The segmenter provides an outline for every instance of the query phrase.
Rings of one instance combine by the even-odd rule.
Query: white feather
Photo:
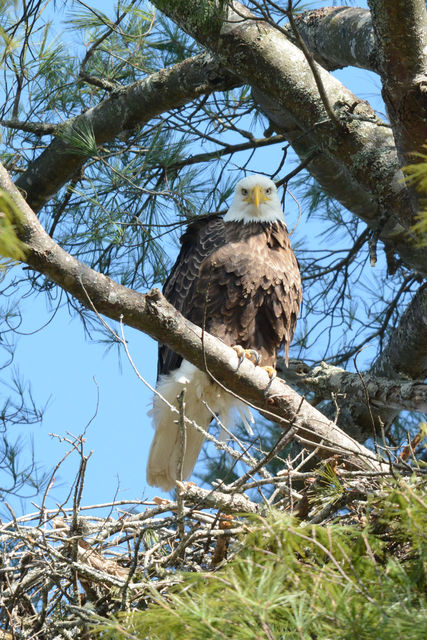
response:
[[[284,216],[282,208],[275,183],[270,179],[265,176],[259,175],[251,175],[239,181],[236,186],[233,201],[228,211],[224,217],[224,221],[240,221],[244,223],[257,221],[262,222],[274,222],[278,220],[284,222]],[[267,197],[265,201],[261,202],[258,207],[247,197],[255,186],[260,186],[263,192]]]
[[[147,469],[147,482],[152,486],[157,486],[166,491],[173,489],[178,478],[180,460],[182,453],[180,432],[178,423],[179,417],[177,413],[171,410],[167,403],[177,408],[177,398],[184,388],[185,414],[190,420],[195,421],[203,430],[208,431],[213,414],[218,414],[220,420],[228,429],[232,425],[233,419],[232,415],[233,409],[237,409],[247,424],[253,418],[247,406],[212,382],[209,376],[184,359],[179,368],[166,375],[161,376],[157,385],[157,394],[154,398],[152,412],[155,433],[150,451]],[[186,447],[183,458],[183,479],[188,478],[192,472],[205,439],[204,435],[187,423],[186,428]]]
[[[197,423],[204,431],[208,431],[213,414],[218,415],[219,420],[229,431],[234,421],[233,410],[237,409],[249,434],[252,434],[253,417],[248,407],[212,382],[207,375],[199,370],[187,361],[183,360],[180,368],[160,377],[157,387],[159,396],[155,396],[151,413],[156,431],[150,451],[147,469],[147,480],[150,485],[160,487],[166,491],[174,488],[179,472],[178,467],[182,454],[177,412],[171,410],[168,404],[177,409],[177,398],[185,388],[185,398],[186,416]],[[268,177],[252,174],[237,183],[232,204],[224,218],[225,221],[257,222],[268,222],[283,221],[284,217],[276,186]],[[205,438],[201,432],[187,424],[186,429],[186,448],[183,459],[183,479],[187,478],[193,470]],[[260,198],[257,206],[255,199],[255,192]]]

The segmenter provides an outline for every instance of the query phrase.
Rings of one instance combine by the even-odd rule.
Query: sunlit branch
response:
[[[349,399],[353,402],[370,403],[374,409],[388,408],[398,411],[403,410],[421,412],[427,412],[427,385],[422,380],[392,379],[372,375],[369,371],[360,375],[323,362],[315,366],[309,366],[300,360],[291,360],[289,368],[285,367],[283,361],[279,361],[278,370],[283,378],[290,383],[311,391],[315,393],[317,397],[330,398],[332,394],[336,394],[340,397]]]

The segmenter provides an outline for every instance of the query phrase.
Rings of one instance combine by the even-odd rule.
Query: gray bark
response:
[[[427,13],[424,0],[369,0],[378,49],[379,70],[382,82],[382,93],[392,127],[401,164],[404,165],[416,160],[412,153],[425,151],[425,145],[427,138]]]
[[[391,339],[371,368],[372,376],[382,376],[393,379],[400,377],[411,379],[424,379],[427,375],[427,283],[420,287],[400,319],[399,325],[394,331]]]
[[[371,15],[368,10],[355,7],[327,7],[315,10],[309,10],[295,16],[295,22],[299,33],[317,62],[326,69],[331,70],[348,66],[354,66],[373,71],[378,71],[377,49],[373,29]],[[298,46],[291,28],[288,24],[284,29],[291,41]]]
[[[341,404],[340,398],[349,400],[353,403],[357,402],[365,405],[369,404],[374,412],[385,409],[399,412],[403,410],[419,412],[427,412],[427,385],[422,380],[392,379],[376,376],[369,372],[360,375],[323,362],[318,365],[311,367],[299,360],[291,360],[287,369],[282,358],[278,364],[278,371],[287,382],[314,392],[317,397],[329,399],[333,393],[337,395],[337,404]]]

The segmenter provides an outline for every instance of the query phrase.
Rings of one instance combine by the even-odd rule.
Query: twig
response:
[[[290,26],[311,70],[321,99],[327,113],[331,121],[339,131],[343,131],[343,123],[340,122],[335,113],[330,103],[328,94],[325,90],[323,83],[312,55],[300,34],[295,22],[293,15],[293,4],[292,0],[288,0],[288,7],[286,13],[288,17]],[[278,25],[274,25],[279,29],[282,30]]]
[[[231,485],[232,489],[236,490],[242,486],[251,477],[267,464],[293,439],[296,433],[296,427],[291,427],[286,433],[280,436],[280,437],[273,447],[255,466],[242,476]]]

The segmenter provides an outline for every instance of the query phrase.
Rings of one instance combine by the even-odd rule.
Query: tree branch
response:
[[[167,169],[177,169],[186,166],[186,167],[194,164],[203,163],[211,161],[227,155],[231,155],[238,152],[255,149],[287,141],[284,135],[274,135],[269,137],[259,138],[254,138],[246,142],[235,144],[234,145],[228,144],[223,147],[212,152],[209,152],[191,155],[180,161],[172,163],[167,166]]]
[[[239,367],[235,351],[187,320],[155,289],[144,295],[126,288],[83,264],[59,247],[43,229],[37,218],[12,182],[4,168],[0,166],[0,187],[6,191],[20,210],[25,221],[20,227],[20,237],[27,244],[26,263],[70,293],[86,307],[115,320],[123,320],[126,324],[146,333],[155,339],[167,345],[201,369],[206,370],[217,381],[280,424],[286,429],[294,426],[297,439],[326,458],[333,452],[343,456],[351,467],[380,469],[381,465],[372,453],[343,432],[279,379],[270,380],[266,372],[246,359]]]
[[[179,107],[201,95],[218,90],[228,89],[241,84],[232,73],[226,71],[210,54],[199,54],[170,68],[159,71],[138,82],[113,93],[106,99],[79,116],[68,121],[59,127],[62,134],[72,130],[91,127],[98,146],[126,131],[141,127],[151,119],[170,109]],[[74,153],[69,144],[61,137],[56,137],[37,159],[30,164],[26,172],[20,176],[16,183],[26,196],[27,202],[34,211],[39,211],[50,198],[73,176],[85,160],[80,153]]]
[[[378,358],[372,366],[370,373],[375,376],[383,376],[389,378],[397,378],[402,377],[415,380],[425,378],[427,374],[427,282],[420,287],[403,314],[388,343]]]
[[[394,330],[388,343],[371,367],[369,371],[362,374],[364,383],[358,375],[347,372],[340,377],[343,391],[349,391],[344,401],[339,401],[340,413],[338,420],[339,426],[361,442],[372,436],[375,430],[380,430],[381,424],[389,426],[402,409],[418,411],[425,411],[425,386],[422,382],[427,375],[427,284],[423,284],[419,289],[403,314],[398,325]],[[304,379],[305,373],[295,373],[291,370],[280,368],[284,378],[289,382],[305,387]],[[325,365],[332,374],[332,378],[327,383],[325,379],[319,381],[325,389],[329,387],[331,391],[339,392],[334,375],[337,368]],[[372,404],[371,408],[367,406],[366,389]],[[315,390],[311,380],[307,380],[308,389]],[[332,415],[335,411],[335,407],[331,406],[328,412]],[[314,370],[307,375],[313,378]],[[354,375],[354,383],[350,382]]]
[[[348,66],[354,66],[373,71],[378,71],[377,51],[370,12],[366,9],[340,6],[342,7],[326,7],[315,10],[309,10],[293,16],[300,35],[313,55],[316,61],[326,69],[331,70]],[[298,46],[290,26],[286,25],[282,28],[287,32],[289,39]]]
[[[409,164],[413,153],[422,151],[427,139],[427,13],[424,0],[368,0],[372,15],[378,50],[379,66],[382,82],[382,93],[391,122],[398,152],[402,165]]]
[[[165,0],[155,0],[154,4],[200,42],[216,53],[223,64],[252,86],[263,109],[276,126],[277,120],[260,97],[266,97],[278,115],[283,111],[288,123],[286,127],[276,127],[294,145],[295,139],[303,140],[305,152],[301,153],[296,149],[302,159],[317,148],[323,151],[309,166],[310,171],[321,162],[324,176],[329,175],[328,190],[335,196],[340,193],[338,182],[349,184],[354,201],[357,195],[364,194],[358,199],[357,212],[372,228],[379,230],[381,239],[400,254],[403,260],[413,268],[427,274],[427,253],[412,246],[408,237],[416,214],[407,189],[401,181],[400,169],[391,132],[381,122],[367,103],[359,99],[323,68],[318,66],[318,74],[337,116],[346,126],[345,132],[339,136],[328,117],[311,72],[302,52],[275,28],[256,18],[237,1],[221,11],[216,3],[209,3],[209,8],[202,17],[199,2],[192,0],[184,3]]]
[[[15,129],[31,133],[42,136],[45,135],[53,135],[60,125],[51,123],[33,122],[14,120],[6,120],[0,119],[0,125],[8,128]]]
[[[262,513],[265,508],[263,504],[257,504],[250,500],[247,496],[236,493],[231,494],[223,493],[217,490],[207,490],[199,487],[191,482],[183,482],[177,481],[177,487],[182,499],[189,500],[193,503],[197,504],[199,507],[220,509],[223,513]]]
[[[315,392],[318,396],[329,399],[333,393],[364,404],[369,401],[373,409],[392,409],[396,411],[403,410],[421,412],[427,412],[427,385],[422,380],[392,379],[376,376],[369,372],[363,373],[362,378],[357,374],[323,362],[318,365],[311,367],[299,360],[291,360],[287,369],[282,358],[280,360],[277,368],[283,378],[288,382]]]
[[[386,246],[386,250],[392,255],[396,252],[406,264],[423,275],[427,275],[427,258],[425,248],[417,246],[408,232],[400,223],[391,203],[389,209],[385,211],[378,196],[353,179],[349,173],[344,171],[340,160],[323,151],[313,132],[301,130],[289,113],[276,102],[272,101],[266,94],[254,91],[254,98],[269,119],[273,130],[284,135],[302,161],[314,154],[308,165],[309,172],[322,186],[326,191],[366,224]],[[385,167],[391,154],[395,156],[393,136],[391,131],[379,135],[379,125],[372,141],[367,143],[368,147],[378,141],[378,149],[383,156],[383,160],[377,159]],[[378,184],[378,189],[383,189],[395,194],[399,201],[407,197],[408,193],[397,195],[403,185],[403,173],[393,177],[389,174],[387,183]],[[360,108],[359,115],[363,114],[363,103]]]

